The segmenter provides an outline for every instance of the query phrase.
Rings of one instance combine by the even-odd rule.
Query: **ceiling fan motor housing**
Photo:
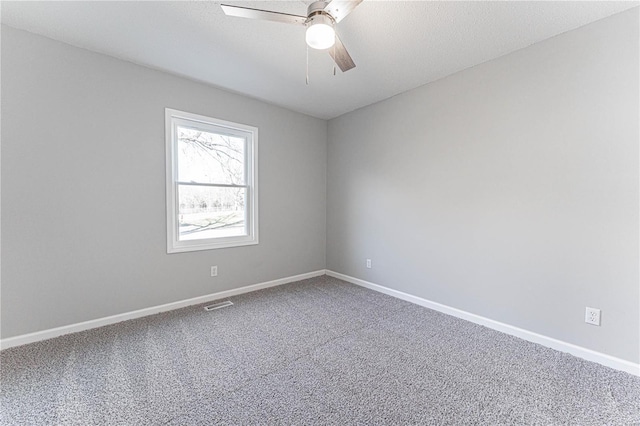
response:
[[[307,13],[307,18],[309,19],[318,12],[322,12],[326,14],[328,14],[325,10],[325,9],[329,3],[330,2],[324,1],[316,1],[308,6]],[[330,15],[331,19],[333,19],[334,18]]]
[[[308,7],[306,23],[307,27],[314,25],[321,24],[328,25],[334,27],[336,22],[333,16],[325,10],[329,2],[323,1],[316,1]]]

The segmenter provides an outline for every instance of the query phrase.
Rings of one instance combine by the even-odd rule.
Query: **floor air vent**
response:
[[[231,306],[234,304],[230,301],[222,301],[224,302],[220,302],[205,306],[204,308],[206,311],[210,311],[226,307]]]

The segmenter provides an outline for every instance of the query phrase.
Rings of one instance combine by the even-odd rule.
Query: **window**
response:
[[[167,252],[171,253],[258,244],[257,144],[258,140],[258,128],[224,121],[166,108],[167,204]]]

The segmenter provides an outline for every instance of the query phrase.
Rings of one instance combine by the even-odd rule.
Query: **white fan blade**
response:
[[[305,25],[307,17],[295,15],[270,11],[236,6],[221,4],[222,9],[226,15],[231,16],[253,19],[267,20],[271,21],[302,25]]]

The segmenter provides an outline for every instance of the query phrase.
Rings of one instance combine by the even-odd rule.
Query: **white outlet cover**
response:
[[[585,322],[593,325],[600,326],[600,316],[601,312],[600,309],[594,308],[586,307],[585,314]]]
[[[218,271],[217,270],[217,266],[212,266],[211,269],[211,276],[213,277],[217,276]]]

